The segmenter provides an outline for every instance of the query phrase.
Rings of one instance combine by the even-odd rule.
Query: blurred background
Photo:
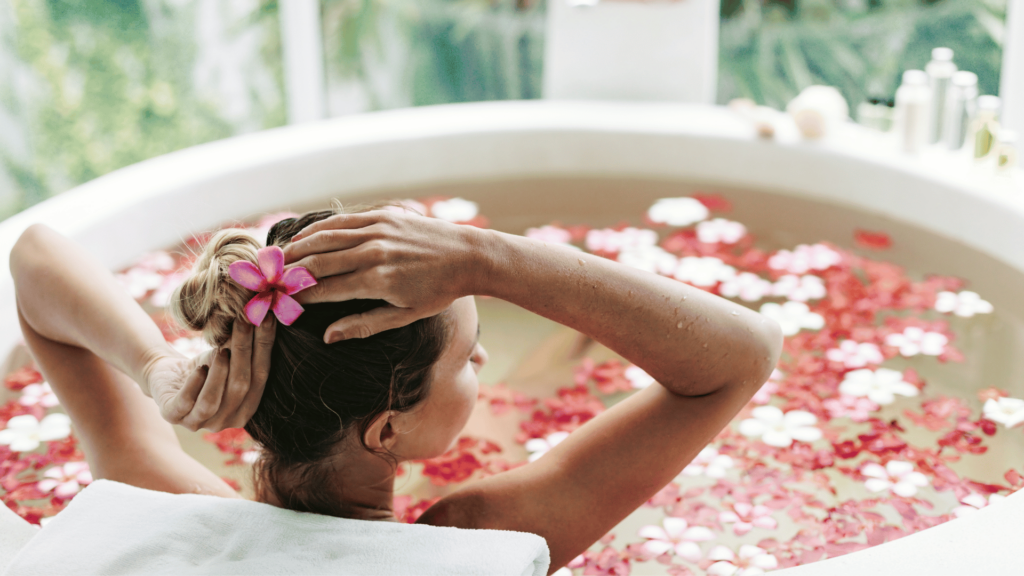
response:
[[[117,168],[192,145],[288,123],[281,3],[269,0],[8,0],[0,4],[0,219]],[[817,83],[838,87],[853,110],[861,101],[892,102],[902,70],[923,68],[935,45],[953,48],[959,68],[977,73],[980,94],[998,94],[1007,0],[721,0],[716,102],[724,104],[740,96],[779,109],[806,87]],[[321,0],[319,45],[323,46],[324,116],[334,116],[401,107],[488,100],[541,99],[547,6],[544,0]]]

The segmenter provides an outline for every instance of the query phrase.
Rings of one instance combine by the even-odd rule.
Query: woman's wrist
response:
[[[146,396],[152,397],[151,382],[151,378],[155,368],[163,361],[167,359],[180,358],[185,357],[175,349],[169,343],[166,342],[152,346],[144,351],[137,364],[137,369],[135,374],[131,375]]]

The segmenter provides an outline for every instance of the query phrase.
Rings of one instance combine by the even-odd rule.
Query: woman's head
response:
[[[245,429],[261,446],[261,455],[255,466],[255,482],[260,499],[272,496],[287,508],[348,517],[345,501],[345,486],[337,485],[338,467],[344,465],[346,451],[355,449],[373,452],[391,461],[434,457],[449,448],[466,422],[476,396],[475,369],[487,358],[477,343],[476,311],[471,299],[461,299],[441,314],[363,339],[350,339],[328,345],[322,340],[328,326],[340,318],[387,305],[383,300],[362,300],[304,305],[305,311],[290,327],[277,323],[270,372],[260,405]],[[191,275],[172,296],[172,312],[185,327],[200,331],[214,347],[227,345],[233,322],[246,322],[243,307],[255,293],[235,283],[228,275],[229,264],[242,259],[256,264],[256,253],[263,245],[244,230],[230,229],[216,233],[196,262]],[[295,234],[309,224],[331,216],[333,211],[319,211],[277,223],[268,234],[267,244],[285,246]]]

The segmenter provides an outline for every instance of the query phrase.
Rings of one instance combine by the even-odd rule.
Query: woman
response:
[[[551,572],[576,557],[670,481],[722,429],[766,380],[779,356],[782,338],[778,325],[755,312],[679,282],[540,241],[389,210],[349,214],[314,212],[276,225],[267,241],[282,247],[286,264],[307,269],[319,283],[294,295],[306,309],[290,327],[274,321],[272,313],[255,328],[245,320],[244,306],[255,294],[228,277],[231,262],[257,262],[258,243],[239,232],[222,233],[209,244],[174,302],[179,318],[220,347],[196,362],[185,359],[166,343],[158,328],[97,262],[66,239],[40,225],[26,230],[10,258],[26,342],[77,428],[95,477],[171,493],[201,493],[239,499],[236,492],[181,450],[167,419],[193,429],[245,426],[264,449],[257,468],[258,500],[280,507],[364,520],[394,520],[391,503],[396,463],[437,456],[453,445],[478,395],[476,373],[487,357],[479,342],[473,294],[501,298],[588,335],[648,372],[657,382],[591,420],[538,461],[471,484],[441,500],[424,513],[418,522],[439,526],[511,530],[543,536],[551,552]]]

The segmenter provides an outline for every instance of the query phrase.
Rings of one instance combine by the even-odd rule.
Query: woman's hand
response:
[[[472,294],[471,286],[474,276],[482,273],[475,261],[474,228],[408,213],[380,210],[361,213],[337,215],[315,223],[300,231],[284,249],[286,263],[307,268],[319,282],[294,297],[301,303],[333,302],[354,299],[384,299],[391,305],[341,319],[328,327],[324,338],[327,343],[355,337],[362,338],[440,313],[460,297]]]
[[[236,321],[228,347],[212,350],[191,359],[178,356],[162,356],[153,361],[146,370],[147,388],[165,420],[193,431],[203,428],[216,432],[228,428],[240,428],[246,424],[258,407],[269,372],[271,351],[275,334],[275,319],[269,314],[260,327],[255,328],[246,321]]]

